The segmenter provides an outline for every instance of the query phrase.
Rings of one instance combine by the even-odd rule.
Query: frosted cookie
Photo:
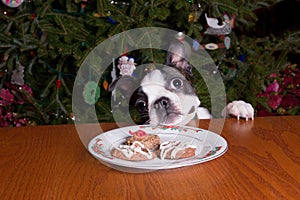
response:
[[[158,135],[150,135],[145,132],[141,130],[139,130],[135,132],[129,131],[130,134],[134,136],[127,138],[126,143],[124,144],[131,145],[136,141],[138,141],[144,145],[145,145],[145,148],[153,150],[158,147],[158,146],[160,143],[160,139]]]
[[[180,141],[168,141],[161,143],[158,152],[161,159],[177,159],[186,158],[190,157],[195,156],[196,146],[185,143],[183,143]]]
[[[151,149],[146,148],[145,145],[138,141],[134,141],[131,145],[120,145],[112,151],[112,155],[116,157],[124,160],[137,161],[150,160],[155,158],[158,156],[153,152],[149,150]]]

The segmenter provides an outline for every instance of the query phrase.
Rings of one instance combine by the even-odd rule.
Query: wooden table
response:
[[[0,199],[11,199],[15,200],[24,199],[152,199],[300,199],[300,115],[291,117],[279,117],[257,118],[253,121],[237,121],[233,119],[227,119],[221,135],[228,141],[229,150],[220,158],[204,163],[192,166],[168,170],[163,170],[138,174],[121,172],[105,166],[91,156],[79,138],[74,125],[46,126],[18,128],[0,128]],[[116,127],[116,124],[103,124],[105,131]],[[206,128],[210,120],[202,121],[200,127]]]

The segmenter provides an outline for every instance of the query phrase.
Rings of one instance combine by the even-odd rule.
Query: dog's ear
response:
[[[134,77],[126,75],[124,75],[115,79],[109,86],[108,90],[111,92],[115,90],[116,90],[120,91],[123,96],[128,99],[129,99],[134,90],[137,88],[138,84],[138,82]]]
[[[177,68],[178,69],[186,74],[190,76],[192,76],[192,67],[189,63],[188,61],[191,55],[191,48],[189,44],[183,40],[184,41],[176,39],[171,44],[168,50],[166,61],[166,65]]]

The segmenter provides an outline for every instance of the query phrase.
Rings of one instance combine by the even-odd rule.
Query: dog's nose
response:
[[[154,106],[155,109],[165,109],[169,108],[170,104],[169,102],[170,102],[168,98],[164,97],[161,98],[155,101]]]

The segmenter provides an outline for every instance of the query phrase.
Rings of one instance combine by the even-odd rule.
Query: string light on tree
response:
[[[117,5],[130,5],[130,3],[129,2],[125,2],[115,1],[111,0],[113,1],[110,1],[110,4]]]

